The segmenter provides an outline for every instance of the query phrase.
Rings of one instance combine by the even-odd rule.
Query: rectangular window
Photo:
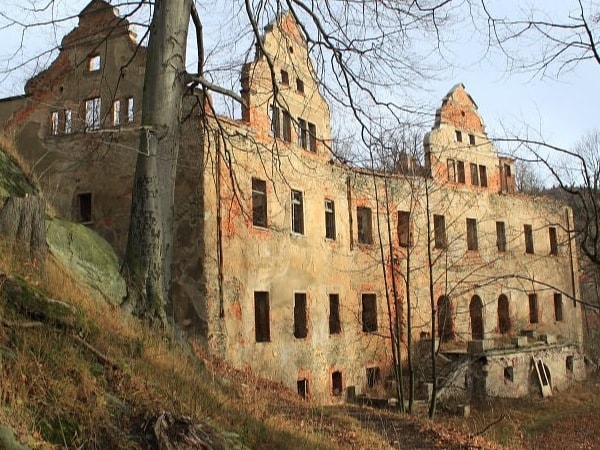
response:
[[[288,86],[289,84],[289,76],[287,71],[283,70],[280,71],[281,80],[281,84],[284,85]]]
[[[456,160],[457,179],[457,183],[465,184],[465,166],[463,161]]]
[[[532,226],[528,224],[525,224],[524,227],[525,249],[526,253],[531,254],[535,253],[534,252],[534,248],[533,233]]]
[[[558,321],[563,321],[563,311],[562,294],[558,293],[554,293],[554,308],[555,320]]]
[[[471,163],[470,166],[471,180],[471,184],[474,186],[479,186],[479,179],[478,168],[477,164]]]
[[[252,178],[252,215],[253,225],[263,227],[267,227],[267,203],[266,182],[263,180]]]
[[[269,296],[269,292],[264,292],[254,291],[254,298],[255,320],[255,334],[256,342],[269,342],[270,340]]]
[[[467,232],[467,246],[468,250],[473,251],[478,249],[477,220],[470,218],[466,218]]]
[[[498,251],[501,252],[505,252],[506,250],[506,240],[505,223],[500,221],[501,222],[496,222],[497,247]]]
[[[282,117],[282,135],[283,139],[287,142],[291,142],[291,131],[292,123],[290,114],[287,110],[283,110]]]
[[[132,97],[128,97],[127,100],[127,122],[131,124],[134,120],[134,98]]]
[[[550,255],[558,255],[558,248],[557,231],[556,227],[549,227],[549,233],[550,251]]]
[[[88,70],[91,71],[96,71],[100,69],[101,65],[101,59],[100,55],[93,55],[88,58]]]
[[[307,337],[308,330],[307,327],[307,308],[306,293],[294,293],[294,337],[298,339],[302,339]]]
[[[358,233],[357,237],[359,243],[366,244],[373,244],[372,231],[372,226],[371,209],[366,207],[357,207],[357,221]]]
[[[367,367],[366,370],[367,384],[368,388],[373,388],[377,385],[379,384],[381,375],[380,376],[380,371],[379,367]]]
[[[340,371],[336,371],[332,373],[332,394],[335,396],[341,396],[343,387],[342,374]]]
[[[58,135],[59,133],[59,112],[57,111],[52,111],[50,117],[50,131],[51,135]]]
[[[411,245],[410,220],[410,212],[406,211],[398,211],[398,224],[397,228],[398,240],[399,246],[406,247]]]
[[[116,100],[114,101],[113,102],[113,111],[112,109],[113,117],[113,126],[119,126],[120,124],[121,110],[121,104],[120,100]]]
[[[326,238],[331,239],[336,239],[335,213],[334,201],[330,200],[325,200],[325,224]]]
[[[301,380],[297,380],[297,390],[298,394],[301,398],[306,399],[309,397],[309,381],[306,379],[299,379]]]
[[[297,134],[298,140],[298,145],[304,149],[308,149],[308,131],[307,124],[305,120],[301,118],[298,118],[298,130]]]
[[[309,149],[312,153],[317,151],[317,137],[316,128],[315,124],[311,123],[308,123],[309,141]]]
[[[479,165],[479,176],[480,186],[483,187],[487,187],[487,170],[486,166],[482,165]]]
[[[362,328],[363,332],[373,332],[377,331],[378,327],[377,315],[376,294],[362,294]]]
[[[100,128],[101,118],[101,97],[95,97],[85,101],[86,131],[93,130],[97,130]]]
[[[452,182],[456,182],[456,173],[455,162],[453,159],[449,159],[448,158],[447,163],[448,181]]]
[[[446,230],[445,221],[445,215],[440,215],[434,214],[433,218],[434,220],[434,244],[435,248],[441,249],[445,249],[447,246]]]
[[[72,110],[68,109],[65,110],[65,114],[64,133],[67,134],[71,134],[72,132]]]
[[[92,223],[92,193],[81,193],[77,194],[78,220],[81,223]]]
[[[291,190],[292,216],[292,232],[299,234],[304,234],[304,228],[303,205],[303,195],[301,191]]]
[[[538,303],[537,294],[528,294],[529,304],[529,322],[532,324],[538,323]]]
[[[456,142],[462,142],[462,132],[458,130],[455,130],[455,136]]]
[[[469,144],[471,145],[475,145],[476,143],[475,136],[473,134],[469,134]]]
[[[339,302],[339,294],[329,294],[329,334],[337,334],[341,333],[340,307]]]
[[[302,80],[298,78],[296,80],[296,89],[298,93],[304,93],[304,84]]]
[[[270,111],[271,114],[270,119],[270,135],[278,139],[281,135],[280,124],[280,120],[279,107],[272,105]]]

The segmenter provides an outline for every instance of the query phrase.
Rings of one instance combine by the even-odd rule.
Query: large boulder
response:
[[[46,221],[47,234],[47,241],[49,250],[82,285],[88,286],[93,295],[114,305],[120,305],[126,293],[126,287],[125,282],[119,271],[119,259],[110,244],[93,231],[82,225],[54,218]]]

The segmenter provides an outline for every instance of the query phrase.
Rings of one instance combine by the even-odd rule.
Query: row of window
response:
[[[463,141],[463,135],[462,131],[458,130],[455,130],[455,138],[456,142],[462,143]],[[476,139],[474,134],[468,134],[469,142],[470,145],[476,145]]]
[[[270,342],[271,338],[270,327],[270,314],[269,293],[262,291],[254,291],[254,298],[255,330],[255,338],[256,342]],[[308,313],[306,293],[295,293],[294,297],[293,320],[294,318],[293,330],[293,334],[296,339],[305,339],[308,335]],[[376,294],[362,294],[362,311],[361,315],[362,329],[365,332],[375,332],[378,328]],[[342,325],[340,317],[340,303],[339,294],[329,294],[329,306],[328,325],[329,335],[335,335],[341,333],[342,329]]]
[[[529,312],[529,320],[530,324],[535,324],[539,323],[539,311],[538,296],[534,293],[528,294]],[[563,321],[563,302],[561,293],[554,293],[553,297],[554,315],[554,320],[558,322]]]
[[[55,136],[61,134],[71,134],[73,131],[73,111],[70,109],[65,109],[61,111],[55,110],[50,112],[50,134]],[[96,97],[85,100],[84,104],[85,118],[85,131],[99,130],[102,123],[102,101],[101,97]],[[114,100],[112,106],[112,126],[120,126],[122,122],[131,123],[134,121],[134,97],[128,97],[123,100],[125,108],[122,107],[122,100],[118,99]]]
[[[252,216],[253,226],[268,227],[267,212],[267,200],[266,181],[252,177]],[[359,244],[373,244],[372,213],[371,208],[360,206],[356,208],[357,224],[357,238]],[[291,189],[291,213],[292,217],[291,230],[297,234],[305,234],[303,192]],[[403,247],[412,246],[411,214],[407,211],[397,211],[397,228],[398,244]],[[433,214],[434,234],[434,247],[440,249],[446,249],[448,245],[445,215]],[[325,218],[325,238],[336,240],[335,202],[326,198],[324,202]],[[479,250],[477,219],[473,218],[466,218],[466,228],[467,248],[470,252]],[[499,252],[507,252],[506,228],[505,222],[496,221],[496,245]],[[529,254],[534,254],[533,228],[529,223],[523,226],[525,241],[525,251]],[[552,226],[548,228],[550,248],[550,255],[558,255],[557,228]]]
[[[460,160],[451,159],[447,159],[448,181],[455,183],[464,184],[466,183],[465,168],[465,162]],[[487,169],[485,165],[478,165],[474,163],[470,163],[470,169],[471,185],[475,186],[488,187],[487,174]]]
[[[280,83],[285,86],[289,86],[290,84],[288,71],[281,69],[280,72]],[[304,94],[304,83],[302,79],[298,78],[296,78],[296,92],[302,94]]]
[[[271,106],[271,127],[270,131],[272,136],[276,138],[281,138],[287,142],[292,142],[292,118],[289,112],[276,106]],[[297,127],[296,133],[298,139],[297,143],[301,148],[315,152],[317,151],[317,136],[316,125],[307,121],[302,118],[298,118],[296,123]]]
[[[365,373],[366,379],[366,385],[368,389],[373,389],[381,382],[381,372],[379,367],[366,367]],[[336,370],[331,373],[331,392],[333,396],[341,396],[343,391],[343,376],[341,370]],[[302,378],[297,380],[297,389],[298,395],[304,399],[306,399],[310,396],[309,381],[307,378]]]

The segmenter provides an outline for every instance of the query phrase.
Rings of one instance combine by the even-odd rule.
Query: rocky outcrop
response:
[[[125,283],[119,272],[119,260],[110,244],[93,231],[82,225],[73,223],[58,219],[47,220],[47,240],[50,252],[69,272],[78,282],[90,288],[90,292],[98,298],[114,305],[120,305],[126,293]]]

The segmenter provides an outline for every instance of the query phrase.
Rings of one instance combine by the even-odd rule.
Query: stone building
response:
[[[576,245],[571,235],[572,211],[561,203],[515,192],[513,160],[501,156],[488,138],[476,104],[461,85],[454,86],[444,99],[424,143],[425,168],[404,167],[396,173],[378,173],[344,165],[333,156],[329,108],[321,93],[302,32],[290,15],[284,15],[265,28],[263,48],[241,71],[241,87],[245,105],[240,119],[211,115],[203,102],[191,94],[186,104],[176,191],[176,245],[173,271],[171,315],[185,330],[204,337],[210,350],[235,366],[283,383],[302,395],[324,403],[342,400],[345,392],[381,394],[391,365],[390,324],[397,318],[401,324],[405,358],[407,332],[415,339],[414,352],[433,336],[450,362],[456,393],[521,396],[545,383],[560,388],[584,377]],[[65,36],[57,60],[25,85],[25,95],[0,100],[0,119],[5,133],[13,134],[18,149],[40,181],[56,214],[84,223],[102,234],[120,253],[124,250],[138,138],[145,51],[136,44],[127,24],[104,0],[93,0],[80,14],[78,27]],[[411,331],[405,328],[409,313],[412,320]],[[432,302],[437,325],[432,327]]]

